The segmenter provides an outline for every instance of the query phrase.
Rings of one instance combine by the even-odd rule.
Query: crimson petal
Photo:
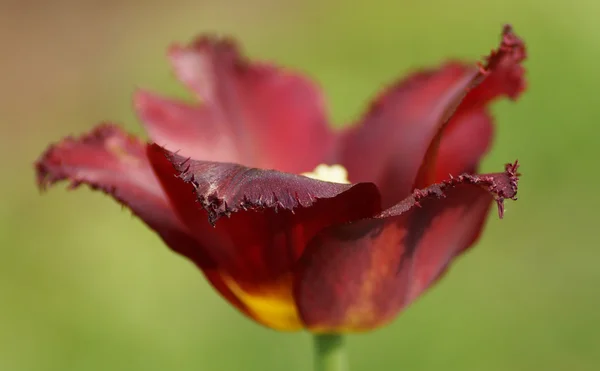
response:
[[[457,63],[449,63],[439,69],[418,73],[386,90],[373,104],[359,125],[348,130],[342,138],[341,161],[348,170],[351,181],[375,181],[382,194],[384,206],[389,206],[409,194],[414,187],[424,187],[434,180],[436,156],[439,143],[444,141],[444,136],[453,130],[465,132],[460,126],[475,126],[482,136],[471,136],[466,146],[455,150],[451,144],[445,144],[449,155],[456,158],[456,165],[450,157],[442,170],[460,168],[461,172],[476,165],[489,146],[492,132],[486,106],[494,98],[504,95],[514,99],[524,90],[523,69],[519,63],[525,59],[525,46],[508,25],[504,30],[501,46],[488,57],[486,66],[478,68]]]
[[[504,173],[484,175],[463,175],[415,192],[406,199],[375,217],[341,226],[332,227],[317,235],[309,244],[296,272],[295,295],[301,317],[308,328],[317,331],[361,331],[380,326],[392,320],[398,312],[434,283],[455,257],[471,245],[477,237],[485,219],[492,199],[497,200],[501,217],[504,199],[515,198],[517,189],[516,163],[508,165]]]
[[[205,157],[214,146],[203,131],[218,131],[220,135],[212,135],[234,145],[234,150],[228,149],[229,153],[237,153],[236,161],[246,165],[295,173],[311,171],[331,153],[335,138],[334,134],[328,126],[319,89],[301,75],[265,63],[249,62],[242,56],[232,41],[205,36],[188,46],[174,46],[170,49],[169,58],[179,79],[193,91],[203,104],[192,109],[145,94],[138,95],[136,101],[139,112],[154,142],[193,158],[220,161],[231,159],[212,156]],[[168,130],[175,125],[178,131]]]
[[[146,144],[111,124],[103,124],[95,128],[90,132],[78,138],[69,137],[56,144],[52,145],[43,153],[35,164],[38,185],[43,190],[60,181],[69,181],[71,189],[86,184],[109,195],[128,208],[160,236],[167,245],[175,251],[190,258],[204,273],[207,278],[222,295],[247,315],[247,310],[223,282],[214,264],[206,254],[198,248],[198,244],[178,218],[151,167],[146,154]]]
[[[446,120],[430,145],[424,157],[425,161],[421,166],[415,185],[416,189],[446,178],[447,174],[466,172],[475,172],[481,158],[487,151],[491,143],[493,132],[492,118],[486,104],[503,94],[515,101],[525,89],[524,70],[520,63],[526,59],[526,51],[523,41],[513,33],[512,29],[508,24],[504,29],[500,47],[492,52],[486,59],[486,66],[480,66],[480,74],[483,80],[480,84],[475,83],[471,91],[468,91],[451,118]]]
[[[235,144],[233,134],[221,125],[215,117],[215,113],[206,106],[165,98],[157,94],[139,89],[134,96],[135,109],[152,141],[172,150],[197,158],[236,162],[241,159]]]
[[[442,131],[440,143],[436,153],[432,151],[431,155],[432,159],[431,163],[427,164],[423,170],[424,179],[420,182],[440,182],[447,178],[449,174],[476,173],[478,169],[481,158],[485,155],[490,148],[494,133],[493,118],[486,108],[483,108],[465,113],[458,118],[453,119],[450,124]],[[420,185],[416,183],[416,188]]]
[[[169,230],[179,229],[181,224],[171,211],[168,201],[154,175],[145,155],[145,144],[136,138],[127,134],[114,124],[102,124],[80,138],[68,137],[57,144],[51,145],[42,155],[35,164],[38,184],[43,190],[60,181],[66,180],[70,181],[70,189],[75,188],[84,183],[109,194],[122,204],[131,208],[134,214],[147,221],[153,229],[168,226]]]

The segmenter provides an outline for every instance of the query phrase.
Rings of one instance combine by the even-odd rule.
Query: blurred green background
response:
[[[108,118],[122,123],[130,131],[142,133],[129,101],[133,89],[140,86],[183,97],[191,97],[173,78],[164,56],[166,46],[173,41],[187,42],[199,32],[212,31],[238,36],[251,57],[272,60],[304,71],[320,82],[328,97],[330,112],[336,123],[351,121],[363,111],[369,98],[385,84],[419,66],[433,66],[449,56],[476,60],[497,45],[502,23],[509,21],[527,42],[529,90],[516,105],[505,101],[494,106],[498,123],[497,141],[482,170],[493,171],[517,157],[523,164],[519,202],[508,204],[505,220],[492,217],[479,246],[461,258],[444,281],[404,312],[391,326],[369,334],[352,336],[349,341],[352,370],[600,370],[600,277],[598,163],[600,105],[598,101],[600,42],[600,3],[593,1],[451,1],[373,0],[354,3],[339,1],[224,0],[167,2],[101,1],[0,1],[0,63],[3,81],[0,90],[0,156],[2,163],[0,222],[0,371],[75,370],[203,370],[311,370],[311,340],[306,333],[284,334],[264,329],[244,318],[217,296],[191,264],[168,251],[151,231],[105,196],[82,189],[68,194],[61,186],[41,197],[34,185],[32,163],[48,143],[68,134],[77,134]]]

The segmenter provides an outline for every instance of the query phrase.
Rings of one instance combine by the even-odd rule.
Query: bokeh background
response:
[[[591,0],[570,1],[516,0],[492,1],[346,1],[211,0],[160,2],[61,0],[0,1],[0,155],[1,166],[0,239],[0,371],[83,370],[203,370],[311,370],[311,342],[307,333],[285,334],[267,330],[247,320],[217,296],[191,264],[167,250],[153,233],[104,195],[84,190],[68,193],[60,186],[41,197],[34,184],[32,163],[48,143],[68,134],[79,134],[105,118],[121,122],[131,132],[142,133],[131,107],[130,93],[140,86],[187,98],[191,97],[174,79],[164,58],[166,46],[173,41],[187,42],[200,32],[210,31],[237,36],[251,57],[272,60],[301,70],[318,80],[327,94],[331,116],[338,125],[356,118],[364,109],[369,98],[386,83],[419,66],[433,66],[448,56],[476,60],[497,45],[502,23],[510,21],[529,44],[528,91],[517,104],[502,102],[493,106],[499,123],[496,144],[482,169],[490,172],[519,157],[523,173],[518,203],[509,203],[505,220],[492,217],[478,246],[458,261],[447,278],[383,330],[349,338],[352,370],[600,370],[600,269],[598,163],[600,104],[598,100],[600,45],[599,3]]]

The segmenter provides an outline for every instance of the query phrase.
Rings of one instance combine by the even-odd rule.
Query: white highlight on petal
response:
[[[323,181],[344,184],[349,184],[348,176],[348,172],[342,165],[336,164],[332,165],[320,164],[312,172],[306,173],[302,173],[301,175],[311,178]]]

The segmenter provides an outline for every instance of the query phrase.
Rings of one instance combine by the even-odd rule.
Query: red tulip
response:
[[[280,330],[308,329],[315,332],[353,332],[369,330],[390,322],[403,309],[437,281],[455,258],[475,243],[480,234],[494,199],[502,216],[504,199],[515,198],[517,191],[517,163],[507,165],[504,172],[481,175],[474,174],[493,137],[493,124],[488,105],[499,96],[515,99],[525,88],[523,62],[526,55],[524,43],[506,26],[499,46],[481,66],[453,62],[412,75],[383,91],[359,122],[338,133],[329,128],[319,89],[301,75],[269,64],[247,61],[232,42],[205,36],[188,46],[173,46],[168,54],[177,76],[196,95],[200,103],[185,103],[141,90],[135,94],[135,108],[152,142],[133,137],[112,124],[102,124],[80,138],[67,138],[49,147],[36,163],[38,182],[41,189],[65,179],[75,188],[82,183],[103,191],[127,207],[157,233],[170,248],[193,261],[220,294],[243,313],[262,324]],[[338,164],[338,178],[331,182],[303,176],[321,164]],[[345,167],[349,181],[340,178]]]

